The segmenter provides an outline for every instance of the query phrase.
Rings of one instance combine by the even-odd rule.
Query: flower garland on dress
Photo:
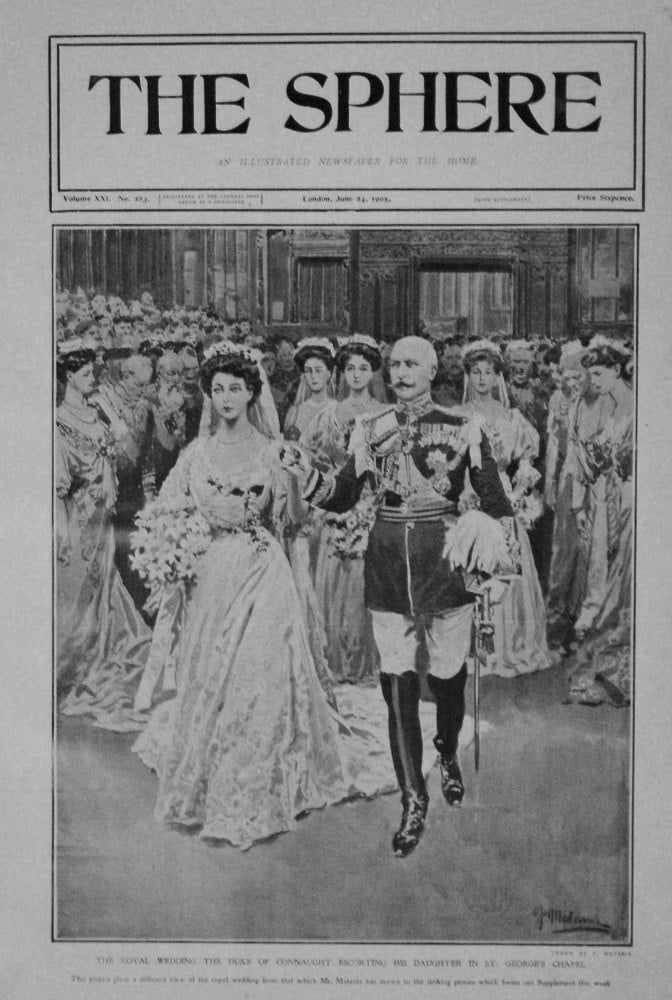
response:
[[[613,462],[612,447],[612,442],[607,435],[601,434],[583,441],[587,467],[591,482],[595,483],[600,476],[606,474],[612,466]]]
[[[219,529],[228,534],[246,534],[256,550],[260,554],[266,551],[269,545],[269,534],[264,528],[259,510],[250,504],[254,495],[252,488],[247,487],[244,491],[238,488],[231,488],[231,482],[224,483],[212,472],[208,477],[207,483],[219,493],[234,496],[242,497],[243,507],[243,517],[241,523],[214,530],[216,534]]]

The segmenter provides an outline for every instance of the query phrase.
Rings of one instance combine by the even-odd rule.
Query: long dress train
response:
[[[56,499],[62,524],[67,526],[67,537],[59,541],[68,547],[57,564],[56,585],[56,627],[58,706],[61,713],[69,715],[93,715],[98,726],[115,729],[138,728],[124,716],[129,709],[150,648],[151,634],[124,585],[115,563],[115,539],[112,519],[116,494],[114,459],[114,438],[102,418],[85,425],[71,416],[66,407],[58,407],[56,423],[56,456],[55,477]]]
[[[199,563],[198,575],[189,592],[177,652],[177,694],[173,700],[159,704],[133,749],[160,775],[156,817],[166,823],[198,828],[201,837],[225,840],[244,849],[276,833],[293,829],[301,813],[357,796],[370,796],[396,788],[387,738],[387,721],[384,701],[376,689],[363,689],[358,703],[347,700],[338,714],[330,705],[317,675],[293,575],[281,546],[266,528],[257,524],[252,534],[240,523],[227,522],[227,502],[235,491],[257,496],[256,506],[268,508],[275,488],[282,493],[276,446],[258,434],[245,460],[222,482],[211,461],[214,439],[198,439],[185,450],[165,484],[163,495],[186,495],[213,526],[213,540]],[[434,727],[426,721],[425,732],[430,738]]]
[[[630,415],[618,421],[612,421],[602,434],[603,449],[609,460],[609,468],[605,475],[605,512],[608,528],[608,568],[603,600],[591,628],[578,652],[576,664],[570,673],[569,700],[591,705],[607,702],[617,707],[625,706],[631,702],[632,644],[632,569],[633,533],[633,421]]]
[[[327,659],[334,679],[339,682],[376,684],[380,669],[380,658],[374,639],[371,615],[365,605],[364,586],[364,548],[359,551],[349,541],[357,524],[357,509],[344,515],[329,514],[325,517],[318,544],[315,574],[315,594],[324,623]],[[312,420],[302,435],[301,443],[321,470],[337,471],[347,461],[349,436],[354,422],[347,420],[348,399],[339,403],[335,402],[326,407]],[[369,413],[383,408],[383,404],[371,398]]]
[[[484,422],[484,429],[490,442],[503,483],[514,505],[520,546],[521,574],[507,585],[503,600],[493,607],[493,617],[495,628],[495,652],[488,657],[488,672],[506,678],[511,678],[550,667],[552,660],[547,646],[545,605],[527,531],[533,515],[526,510],[527,496],[540,475],[531,465],[538,452],[538,433],[519,411],[502,406],[501,415],[496,419],[489,419]],[[469,483],[464,500],[465,504],[474,505]],[[469,403],[465,408],[471,414],[480,412]],[[508,471],[514,464],[517,470],[510,480]]]

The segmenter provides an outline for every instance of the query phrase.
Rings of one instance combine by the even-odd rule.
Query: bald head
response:
[[[438,365],[436,352],[430,342],[422,338],[413,336],[402,338],[395,342],[392,348],[389,365],[391,386],[401,402],[410,402],[428,392],[437,371]]]
[[[437,366],[437,355],[433,346],[430,341],[424,338],[416,336],[410,336],[398,339],[392,346],[391,358],[397,353],[406,353],[411,352],[418,356],[425,364]]]

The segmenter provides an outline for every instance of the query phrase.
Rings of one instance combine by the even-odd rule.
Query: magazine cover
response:
[[[667,996],[666,814],[667,690],[665,628],[668,451],[664,441],[665,297],[669,243],[665,98],[671,13],[652,3],[637,13],[593,2],[556,13],[478,4],[468,11],[449,7],[271,10],[142,8],[10,13],[5,56],[8,102],[6,262],[9,280],[5,476],[7,571],[6,927],[0,972],[7,997],[477,997]]]

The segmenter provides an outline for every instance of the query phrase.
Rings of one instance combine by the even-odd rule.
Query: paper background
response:
[[[670,473],[668,425],[671,348],[668,339],[672,202],[669,164],[672,4],[581,1],[543,10],[537,3],[385,3],[293,4],[285,11],[275,4],[148,3],[107,5],[71,1],[57,9],[35,3],[3,4],[3,261],[7,283],[3,298],[2,430],[3,650],[2,745],[2,915],[0,989],[7,998],[217,996],[255,995],[222,987],[142,988],[77,982],[72,978],[110,974],[97,959],[112,955],[115,975],[125,975],[119,958],[148,955],[227,956],[326,955],[337,957],[376,955],[385,949],[362,946],[220,946],[55,944],[51,942],[51,476],[51,224],[84,221],[82,215],[50,217],[48,204],[48,139],[47,42],[48,34],[136,32],[244,31],[377,30],[384,19],[386,30],[646,30],[647,205],[644,215],[600,214],[478,215],[479,226],[492,221],[523,224],[533,221],[640,224],[636,689],[635,700],[634,947],[589,949],[594,979],[608,978],[612,986],[585,990],[584,996],[667,998],[670,994],[669,756],[670,748],[669,627]],[[447,946],[441,953],[462,958],[505,960],[513,951],[503,946]],[[345,989],[279,987],[270,996],[342,996]],[[453,995],[518,998],[535,992],[515,989],[453,991]],[[548,957],[548,948],[516,948],[515,959]],[[414,995],[377,986],[357,995]],[[170,224],[173,218],[154,213],[150,222]],[[232,221],[221,214],[198,223]],[[413,948],[394,947],[395,954],[413,954]],[[535,995],[567,996],[562,989]],[[421,989],[417,995],[445,995]],[[142,226],[142,216],[126,220]],[[318,218],[302,217],[307,226]]]

